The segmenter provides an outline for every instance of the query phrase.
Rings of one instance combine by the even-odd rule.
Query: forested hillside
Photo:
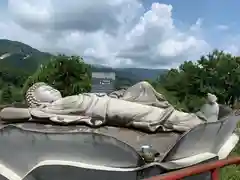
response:
[[[49,61],[52,55],[48,53],[40,52],[40,51],[20,42],[7,40],[0,40],[0,65],[1,69],[8,69],[22,71],[33,73],[37,69],[39,65]]]

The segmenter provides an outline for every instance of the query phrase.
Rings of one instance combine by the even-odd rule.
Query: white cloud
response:
[[[226,47],[224,51],[228,53],[231,53],[232,55],[239,56],[240,55],[240,51],[239,46],[235,45],[236,44],[232,44],[230,45],[227,47]]]
[[[224,31],[225,31],[229,29],[229,26],[225,25],[219,25],[218,24],[217,29]]]
[[[111,66],[165,67],[167,67],[180,62],[197,57],[204,52],[209,51],[209,44],[197,33],[193,33],[193,30],[201,30],[202,19],[198,19],[195,25],[190,26],[188,30],[184,31],[176,27],[172,14],[173,7],[169,5],[157,3],[153,3],[150,10],[146,11],[144,6],[137,0],[93,0],[85,1],[73,0],[69,1],[65,0],[9,0],[8,7],[9,16],[7,20],[0,22],[0,38],[6,38],[21,41],[37,48],[55,52],[74,53],[85,57],[89,63],[107,64]]]
[[[30,32],[27,30],[23,28],[19,25],[12,21],[2,22],[0,20],[0,38],[3,39],[9,39],[24,42],[31,45],[31,44],[40,48],[42,46],[37,46],[37,44],[41,44],[44,45],[45,43],[44,38],[39,34],[34,32]]]
[[[191,31],[200,31],[202,27],[203,21],[203,19],[202,18],[198,18],[195,24],[193,24],[190,28]]]

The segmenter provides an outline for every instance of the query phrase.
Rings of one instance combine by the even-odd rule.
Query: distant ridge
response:
[[[52,55],[48,53],[42,52],[27,45],[23,43],[16,41],[12,41],[4,39],[0,39],[0,67],[3,68],[5,67],[9,69],[9,68],[16,69],[28,72],[34,72],[40,64],[44,63],[48,61]]]
[[[20,42],[3,39],[0,39],[0,68],[2,69],[6,68],[9,69],[13,69],[23,71],[27,73],[33,73],[39,66],[41,64],[48,62],[53,55],[49,53],[42,52],[30,46]],[[91,66],[93,71],[115,72],[118,80],[130,83],[131,84],[143,80],[153,80],[157,78],[160,74],[168,72],[166,69],[157,69],[135,68],[113,68],[106,66],[95,64]]]

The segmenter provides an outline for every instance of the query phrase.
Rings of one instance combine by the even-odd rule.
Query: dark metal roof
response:
[[[102,166],[116,168],[131,168],[138,167],[144,164],[144,162],[140,155],[136,152],[134,148],[120,141],[113,137],[106,135],[103,133],[97,133],[91,128],[86,128],[83,126],[55,126],[31,123],[2,126],[1,129],[0,143],[5,145],[0,147],[0,155],[2,164],[7,164],[14,169],[16,169],[24,174],[34,167],[41,160],[52,160],[59,159],[65,161],[74,161],[97,166]],[[21,150],[21,154],[17,152]]]

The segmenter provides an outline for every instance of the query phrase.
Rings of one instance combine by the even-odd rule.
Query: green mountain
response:
[[[7,40],[4,39],[0,39],[0,68],[3,69],[9,69],[7,70],[13,69],[16,71],[22,71],[31,73],[35,71],[39,65],[48,61],[52,55],[48,53],[40,52],[40,51],[20,42]]]
[[[24,74],[28,75],[32,74],[36,70],[39,65],[47,62],[53,55],[35,49],[30,46],[20,42],[7,40],[3,39],[0,39],[0,76],[5,75],[9,76],[23,73]],[[131,68],[115,68],[107,67],[99,65],[93,65],[92,68],[93,71],[111,71],[116,72],[117,80],[122,82],[119,84],[132,84],[137,82],[141,80],[153,80],[157,78],[161,74],[166,72],[168,70],[162,69],[153,69]]]

